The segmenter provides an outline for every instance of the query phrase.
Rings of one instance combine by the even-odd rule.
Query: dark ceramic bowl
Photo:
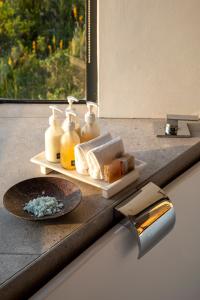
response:
[[[5,194],[3,199],[4,207],[11,213],[18,217],[29,220],[34,221],[51,219],[60,217],[70,212],[78,206],[81,201],[81,192],[79,188],[73,183],[67,180],[61,178],[55,177],[37,177],[20,182],[10,188]],[[59,212],[53,215],[49,216],[40,217],[36,217],[25,211],[23,209],[26,203],[35,198],[39,197],[41,196],[47,196],[54,197],[59,200],[64,204],[64,208]]]

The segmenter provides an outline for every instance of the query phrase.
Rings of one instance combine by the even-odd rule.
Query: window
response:
[[[66,99],[68,95],[72,95],[80,99],[91,98],[96,99],[96,57],[95,59],[96,51],[96,28],[92,27],[96,20],[95,14],[91,14],[96,7],[96,1],[90,0],[45,0],[41,1],[23,0],[0,0],[0,100],[7,102],[11,100],[17,102],[27,101],[36,102],[56,101],[61,102]]]

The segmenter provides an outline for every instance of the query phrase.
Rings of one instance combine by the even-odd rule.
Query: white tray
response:
[[[45,158],[45,154],[46,153],[42,152],[37,155],[33,157],[30,161],[40,166],[41,173],[46,175],[53,171],[56,171],[67,176],[85,183],[96,187],[102,190],[102,194],[104,198],[109,198],[111,197],[129,185],[135,181],[139,178],[139,169],[143,168],[146,163],[142,162],[143,161],[137,160],[135,162],[136,168],[132,171],[118,180],[110,184],[102,180],[97,180],[93,179],[89,176],[82,175],[78,174],[75,170],[72,171],[64,169],[59,163],[54,163],[48,162]]]

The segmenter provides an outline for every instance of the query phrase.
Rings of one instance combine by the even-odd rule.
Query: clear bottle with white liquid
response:
[[[98,106],[96,103],[88,101],[87,104],[88,111],[85,115],[85,125],[82,127],[81,132],[81,142],[85,142],[95,138],[99,136],[100,134],[100,129],[95,113],[94,114],[93,109],[94,107],[98,108]]]

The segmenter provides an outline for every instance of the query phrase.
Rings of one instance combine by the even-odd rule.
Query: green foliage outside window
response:
[[[0,0],[0,98],[18,99],[53,100],[61,100],[66,99],[67,95],[72,94],[79,98],[85,98],[85,45],[86,41],[85,34],[85,0]]]

